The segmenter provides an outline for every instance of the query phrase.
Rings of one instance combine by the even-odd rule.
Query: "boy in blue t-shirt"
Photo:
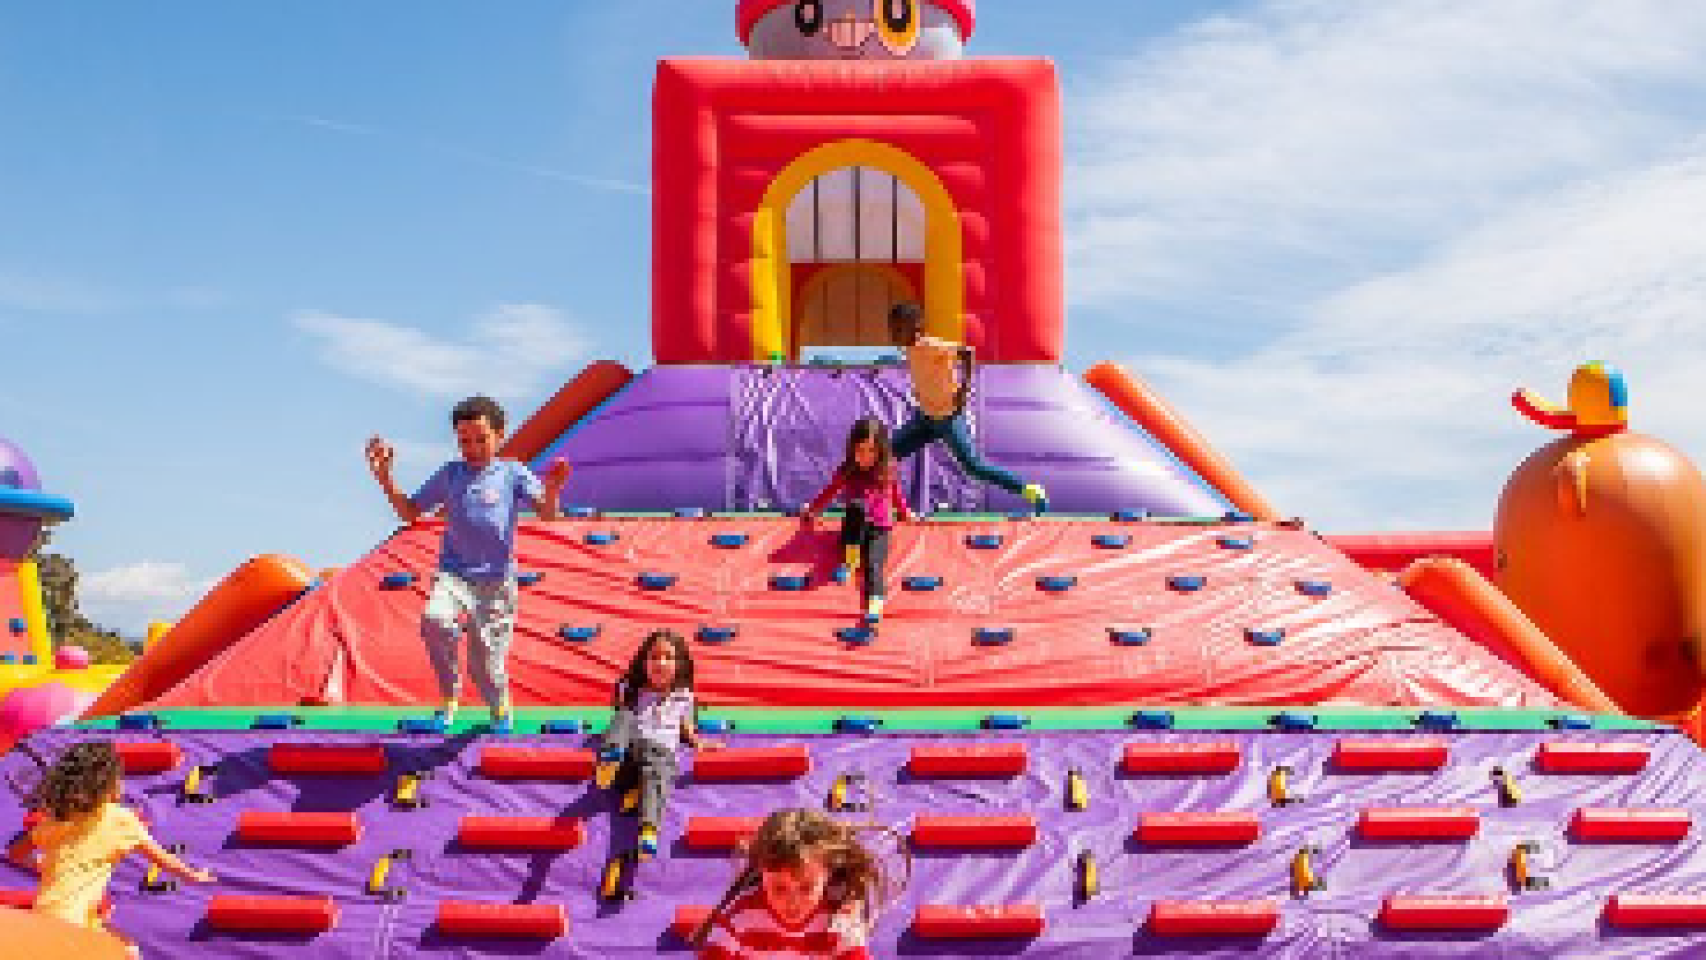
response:
[[[378,436],[368,442],[366,452],[371,470],[400,519],[406,524],[442,509],[446,519],[438,567],[420,626],[445,704],[433,717],[434,728],[447,732],[453,724],[461,682],[459,651],[463,618],[468,619],[471,675],[492,710],[492,731],[502,734],[514,731],[505,664],[513,632],[518,596],[513,545],[522,500],[547,521],[557,519],[559,498],[570,469],[566,461],[555,461],[543,482],[523,463],[496,459],[504,434],[504,412],[494,400],[478,395],[456,405],[450,417],[462,458],[442,465],[411,498],[399,492],[392,476],[393,448]]]

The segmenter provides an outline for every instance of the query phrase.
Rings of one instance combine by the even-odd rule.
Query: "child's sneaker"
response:
[[[615,780],[623,758],[623,753],[620,749],[612,747],[605,747],[600,752],[595,770],[594,781],[596,786],[601,789],[607,789],[611,787]]]
[[[655,857],[658,851],[658,836],[656,828],[648,823],[640,828],[637,847],[640,857],[644,859]]]
[[[1045,489],[1037,484],[1030,484],[1024,487],[1022,495],[1030,504],[1035,512],[1039,514],[1047,512],[1048,508],[1048,498]]]
[[[619,812],[623,814],[633,814],[638,812],[640,800],[640,789],[636,786],[625,792],[620,800]]]
[[[880,622],[884,605],[882,597],[872,597],[868,602],[866,611],[862,621],[868,626],[875,626]]]

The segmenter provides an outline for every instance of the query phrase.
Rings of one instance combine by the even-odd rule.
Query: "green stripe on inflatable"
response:
[[[731,720],[736,732],[779,734],[834,732],[838,717],[851,714],[880,717],[883,732],[950,732],[978,730],[989,713],[1021,713],[1028,717],[1030,730],[1080,731],[1128,728],[1136,707],[1105,707],[1018,709],[992,707],[975,709],[843,710],[832,709],[708,708],[700,716]],[[258,715],[293,714],[302,718],[301,730],[394,732],[401,718],[426,715],[427,709],[384,707],[268,708],[190,708],[157,712],[167,730],[248,730]],[[1175,730],[1257,730],[1269,728],[1277,711],[1316,715],[1319,730],[1379,731],[1416,729],[1417,709],[1287,707],[1172,708]],[[1464,731],[1528,731],[1552,729],[1560,711],[1466,708],[1455,711]],[[518,710],[518,732],[533,733],[546,723],[578,720],[587,729],[600,730],[608,723],[608,708],[528,708]],[[1594,730],[1653,730],[1659,726],[1633,717],[1611,714],[1590,714]],[[490,722],[485,709],[464,708],[457,717],[457,732],[478,732]],[[105,717],[79,726],[84,729],[114,729],[117,718]]]

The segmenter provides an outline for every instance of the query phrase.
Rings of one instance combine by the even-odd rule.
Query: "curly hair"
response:
[[[759,886],[764,871],[798,867],[809,860],[823,865],[828,873],[826,892],[828,910],[832,915],[855,903],[867,924],[898,890],[876,855],[861,842],[860,831],[871,827],[843,822],[814,809],[798,808],[772,811],[745,846],[743,869],[694,935],[694,946],[702,944],[719,918],[740,895]]]
[[[676,675],[669,689],[692,690],[694,685],[694,667],[690,650],[684,638],[673,630],[659,629],[648,634],[639,646],[619,682],[616,691],[615,709],[633,709],[637,706],[639,693],[649,686],[646,663],[654,646],[659,643],[667,643],[673,646],[676,654]]]
[[[61,754],[30,793],[26,803],[29,808],[46,811],[56,820],[67,821],[91,813],[110,799],[120,781],[122,769],[118,753],[109,741],[88,741],[72,745]]]
[[[478,395],[466,399],[456,404],[451,413],[451,421],[452,427],[462,422],[484,419],[496,433],[503,434],[505,427],[505,414],[501,406],[488,396]]]

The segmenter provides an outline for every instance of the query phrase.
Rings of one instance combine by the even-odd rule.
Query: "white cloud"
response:
[[[83,575],[78,584],[79,606],[84,615],[99,625],[118,630],[126,636],[139,637],[145,635],[149,622],[180,619],[218,580],[196,578],[183,563],[151,560],[143,561]]]
[[[1620,365],[1630,377],[1635,427],[1706,455],[1698,375],[1706,361],[1706,89],[1706,6],[1642,0],[1590,5],[1561,0],[1383,0],[1268,0],[1247,15],[1204,22],[1116,67],[1080,101],[1069,216],[1075,302],[1144,321],[1145,348],[1116,351],[1221,446],[1277,505],[1330,529],[1489,528],[1502,482],[1525,455],[1552,437],[1509,409],[1508,394],[1521,385],[1560,400],[1572,368],[1591,359]],[[1164,327],[1173,315],[1204,317],[1228,348],[1212,357]]]
[[[540,387],[546,375],[559,372],[586,353],[586,338],[561,312],[540,304],[503,305],[478,318],[466,339],[450,340],[419,329],[385,320],[356,318],[317,312],[302,313],[293,318],[296,327],[320,339],[324,359],[334,367],[361,378],[431,396],[456,397],[482,392],[499,398],[526,396]]]
[[[55,276],[17,272],[0,272],[0,309],[32,313],[97,313],[107,311],[114,306],[113,298],[108,294],[84,282]]]
[[[1279,312],[1350,279],[1394,266],[1517,199],[1666,155],[1678,138],[1702,129],[1700,103],[1706,89],[1706,5],[1655,0],[1585,3],[1574,0],[1379,0],[1268,0],[1246,15],[1206,20],[1076,84],[1068,181],[1072,295],[1078,303],[1207,302],[1248,311]]]
[[[1553,437],[1521,419],[1507,404],[1510,391],[1522,385],[1561,402],[1571,369],[1593,359],[1622,367],[1630,381],[1633,425],[1698,457],[1706,452],[1706,387],[1706,231],[1706,153],[1529,200],[1448,244],[1415,266],[1354,284],[1306,308],[1304,322],[1257,351],[1221,362],[1157,355],[1132,361],[1243,466],[1280,507],[1342,529],[1411,526],[1488,528],[1502,481],[1527,453]]]

